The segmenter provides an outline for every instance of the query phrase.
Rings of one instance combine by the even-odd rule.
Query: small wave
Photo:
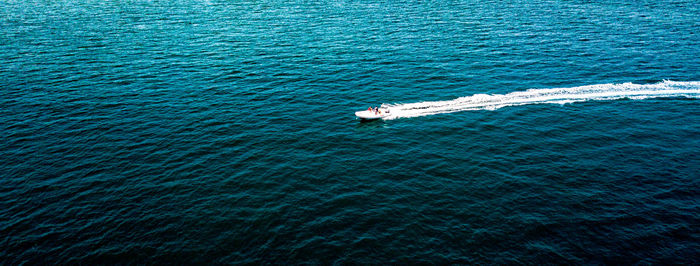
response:
[[[390,109],[392,115],[384,119],[406,118],[473,110],[493,110],[504,107],[531,104],[562,104],[598,100],[613,100],[626,98],[631,99],[641,99],[665,97],[677,97],[700,98],[700,81],[680,82],[666,80],[655,84],[635,84],[631,83],[590,85],[577,87],[542,89],[532,89],[504,94],[477,94],[446,101],[435,101],[401,104],[384,104],[383,106]]]

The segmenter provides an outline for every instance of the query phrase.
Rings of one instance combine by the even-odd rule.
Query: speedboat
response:
[[[359,111],[355,112],[356,117],[357,117],[364,120],[373,120],[385,118],[389,116],[390,116],[390,110],[387,108],[383,108],[378,110],[378,112],[367,110]]]

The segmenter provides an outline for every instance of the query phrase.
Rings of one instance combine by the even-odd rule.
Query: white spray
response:
[[[479,94],[458,98],[453,100],[424,102],[401,104],[384,104],[382,108],[389,108],[391,115],[387,119],[391,119],[423,116],[471,110],[493,110],[504,107],[531,104],[561,104],[597,100],[611,100],[627,98],[632,99],[641,99],[665,97],[677,97],[700,98],[700,81],[684,82],[666,81],[653,84],[634,84],[630,83],[616,84],[604,84],[565,88],[539,89],[532,89],[504,94]]]

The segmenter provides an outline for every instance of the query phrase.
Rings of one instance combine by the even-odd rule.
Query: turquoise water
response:
[[[307,1],[9,1],[0,4],[0,264],[182,263],[354,263],[566,264],[697,263],[700,256],[700,101],[700,3],[696,1],[451,1],[447,2]],[[381,104],[394,110],[385,121],[360,122],[353,112]]]

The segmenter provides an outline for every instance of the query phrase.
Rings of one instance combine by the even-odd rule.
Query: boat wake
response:
[[[436,101],[401,104],[386,104],[382,106],[391,109],[391,115],[383,119],[407,118],[472,110],[493,110],[504,107],[532,104],[562,104],[595,100],[640,99],[670,97],[700,98],[700,82],[696,81],[686,82],[665,81],[653,84],[635,84],[631,83],[591,85],[567,88],[532,89],[504,94],[477,94],[446,101]]]

